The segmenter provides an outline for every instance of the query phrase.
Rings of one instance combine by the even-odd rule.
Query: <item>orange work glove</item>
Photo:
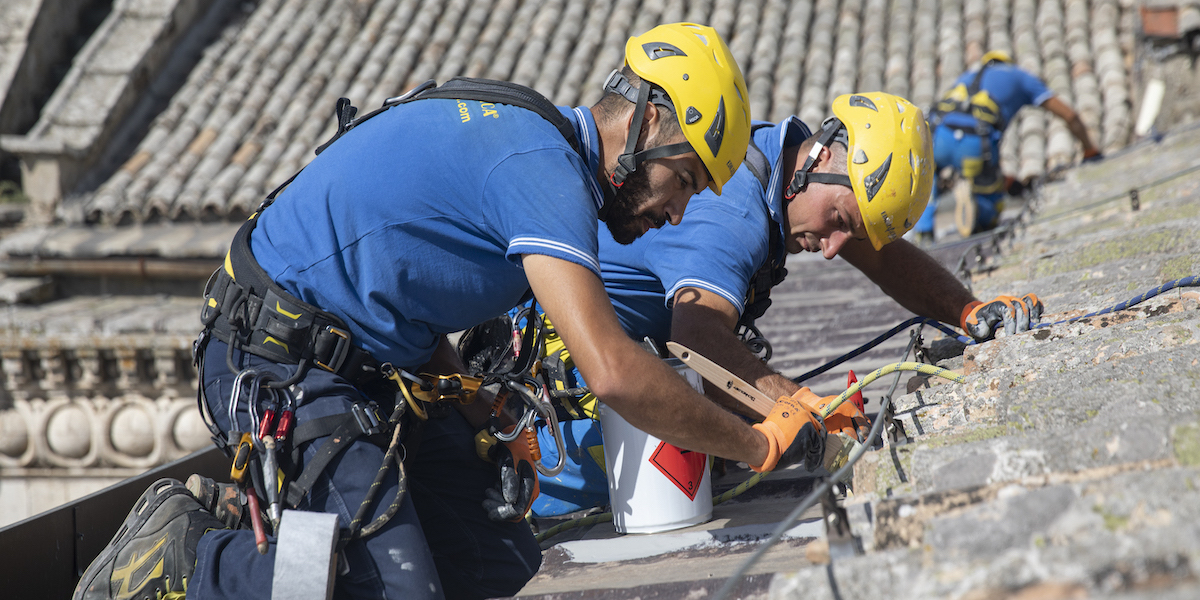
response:
[[[964,307],[960,320],[960,327],[976,341],[984,341],[992,339],[997,331],[1002,326],[1007,334],[1019,333],[1028,330],[1039,322],[1044,308],[1037,296],[1031,293],[1020,298],[1002,295],[988,302],[973,301]]]
[[[489,457],[495,461],[499,468],[499,481],[497,485],[484,491],[486,498],[481,502],[490,519],[496,521],[519,522],[525,517],[540,491],[540,487],[531,446],[526,435],[522,435],[509,442],[495,443],[488,451]],[[508,434],[512,432],[516,425],[510,425],[501,433]]]
[[[845,400],[836,409],[823,420],[829,434],[836,434],[841,433],[861,443],[865,441],[870,431],[871,423],[868,417],[850,400]],[[816,408],[822,412],[837,396],[830,396],[822,399]]]
[[[809,472],[820,465],[824,454],[826,429],[814,405],[823,400],[804,387],[790,397],[781,397],[763,422],[752,426],[765,436],[769,445],[767,458],[762,465],[750,467],[757,472],[763,472],[803,461]]]

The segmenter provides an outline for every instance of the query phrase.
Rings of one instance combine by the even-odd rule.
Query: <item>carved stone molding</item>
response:
[[[43,468],[72,470],[103,468],[147,469],[168,462],[211,444],[209,434],[200,417],[195,400],[196,373],[190,362],[190,339],[173,336],[138,336],[121,338],[11,339],[0,350],[4,397],[0,397],[0,470]]]
[[[148,398],[134,393],[116,398],[62,396],[46,399],[16,400],[12,408],[0,412],[0,469],[50,468],[79,469],[114,467],[145,469],[169,462],[210,445],[209,434],[200,417],[194,399]]]

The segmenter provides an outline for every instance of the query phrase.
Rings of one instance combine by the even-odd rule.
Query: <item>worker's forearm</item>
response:
[[[791,396],[800,387],[789,379],[776,372],[749,350],[733,331],[714,319],[696,323],[695,319],[703,319],[703,313],[694,313],[690,320],[681,318],[673,328],[672,338],[697,353],[708,358],[772,398]],[[706,390],[707,395],[719,404],[736,413],[758,420],[763,418],[744,404],[721,390],[712,387]]]
[[[626,391],[613,391],[599,396],[601,400],[636,427],[671,444],[691,450],[751,464],[761,464],[766,458],[768,449],[765,437],[753,429],[739,418],[723,409],[694,391],[685,379],[661,361],[646,354],[644,368],[638,369],[636,377],[626,378]]]
[[[886,245],[879,253],[860,252],[856,254],[843,251],[843,256],[862,271],[887,294],[904,307],[916,314],[957,326],[963,309],[967,304],[975,299],[972,293],[943,266],[927,254],[905,240],[901,239]]]
[[[1079,140],[1082,145],[1084,152],[1099,150],[1092,142],[1086,127],[1077,114],[1073,118],[1067,121],[1067,126],[1075,138]]]

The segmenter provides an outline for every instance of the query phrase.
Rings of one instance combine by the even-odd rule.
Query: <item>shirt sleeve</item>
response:
[[[550,256],[584,266],[600,277],[596,232],[597,218],[595,200],[587,183],[587,174],[581,159],[567,147],[517,152],[498,163],[489,175],[485,188],[484,217],[500,239],[507,240],[506,258],[519,264],[521,255],[534,254]]]
[[[664,301],[669,308],[676,293],[682,288],[693,287],[710,291],[729,301],[741,315],[745,307],[744,302],[750,279],[767,257],[768,235],[766,208],[759,193],[746,196],[746,190],[727,189],[721,198],[707,191],[693,198],[685,212],[683,227],[665,227],[655,235],[646,251],[646,263],[662,284],[665,291]]]
[[[1030,73],[1024,71],[1020,71],[1021,84],[1032,105],[1039,106],[1047,100],[1055,95],[1040,78]]]

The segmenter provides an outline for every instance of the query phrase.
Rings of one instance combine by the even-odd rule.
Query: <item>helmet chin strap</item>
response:
[[[790,201],[799,193],[804,191],[809,183],[815,182],[820,183],[842,185],[852,189],[852,184],[848,175],[829,173],[815,173],[811,172],[816,165],[821,150],[828,147],[832,141],[841,141],[843,145],[847,143],[847,135],[843,123],[836,118],[831,117],[822,124],[822,132],[813,145],[802,168],[795,172],[793,179],[784,193],[784,201]]]
[[[607,79],[604,87],[605,91],[618,93],[635,104],[635,109],[630,125],[624,152],[617,157],[617,165],[604,185],[605,201],[597,216],[603,221],[607,216],[611,198],[633,172],[644,162],[648,160],[686,154],[694,150],[688,141],[666,145],[634,152],[640,137],[641,125],[648,103],[652,101],[656,104],[669,105],[669,100],[664,93],[656,89],[648,82],[643,81],[636,91],[625,77],[618,70],[614,70]]]

